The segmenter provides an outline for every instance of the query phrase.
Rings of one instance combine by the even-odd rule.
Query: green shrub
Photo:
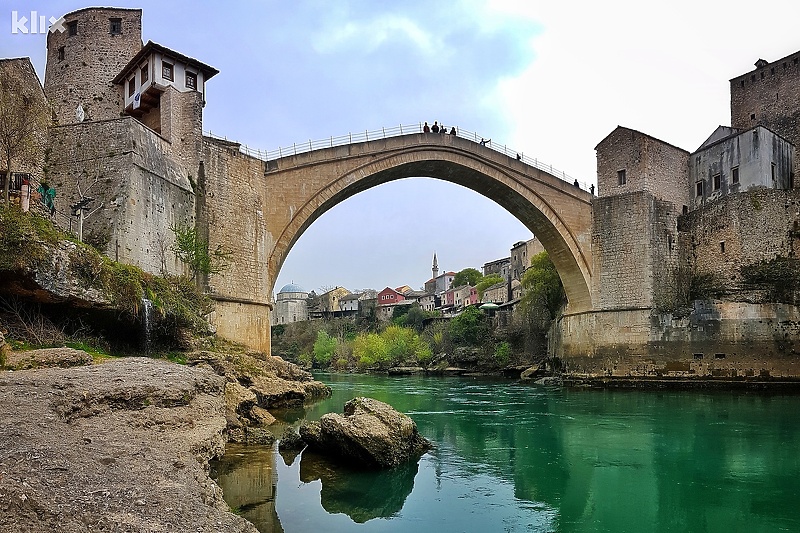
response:
[[[494,357],[496,362],[501,366],[505,366],[509,363],[511,355],[511,346],[508,342],[504,341],[498,344],[495,348]]]
[[[332,357],[337,347],[337,340],[324,331],[319,331],[313,347],[314,361],[324,367],[329,366]]]

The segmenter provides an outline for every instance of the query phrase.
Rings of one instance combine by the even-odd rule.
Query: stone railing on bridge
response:
[[[209,131],[203,134],[211,138],[238,144],[240,152],[249,156],[265,161],[269,161],[321,149],[329,148],[411,134],[423,134],[423,123],[413,125],[402,125],[382,128],[377,130],[367,130],[319,140],[310,140],[269,151],[254,149],[225,137],[216,135]],[[511,158],[515,158],[531,166],[548,173],[566,182],[573,184],[577,181],[583,190],[589,190],[590,183],[579,181],[554,167],[541,161],[537,158],[533,158],[520,151],[514,150],[468,130],[456,128],[457,136],[483,145]],[[429,135],[450,135],[450,133],[443,133],[429,133]],[[450,127],[445,130],[450,131]]]

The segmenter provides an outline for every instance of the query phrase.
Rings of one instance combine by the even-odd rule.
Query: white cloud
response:
[[[356,47],[362,51],[371,52],[378,48],[387,41],[395,39],[410,43],[426,56],[434,53],[434,47],[430,35],[409,18],[390,14],[386,14],[368,20],[352,21],[334,29],[326,28],[315,37],[313,43],[314,48],[317,52],[328,54],[339,51],[344,48],[351,48]]]

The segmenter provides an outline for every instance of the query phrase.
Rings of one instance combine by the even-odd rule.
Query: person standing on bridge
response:
[[[434,133],[439,133],[440,129],[438,123],[438,121],[435,121],[433,127],[432,125],[431,131]]]
[[[427,121],[425,121],[423,129],[423,133],[430,133],[430,128],[428,125]]]
[[[456,127],[454,126],[453,126],[450,131],[450,135],[457,135]]]

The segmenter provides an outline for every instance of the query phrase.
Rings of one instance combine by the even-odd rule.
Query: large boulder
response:
[[[345,462],[370,468],[393,468],[412,459],[417,459],[432,446],[430,442],[419,434],[415,422],[408,416],[397,411],[389,405],[371,398],[357,397],[346,403],[344,407],[344,416],[334,413],[329,413],[322,416],[318,422],[307,423],[300,426],[300,434],[310,448]]]

